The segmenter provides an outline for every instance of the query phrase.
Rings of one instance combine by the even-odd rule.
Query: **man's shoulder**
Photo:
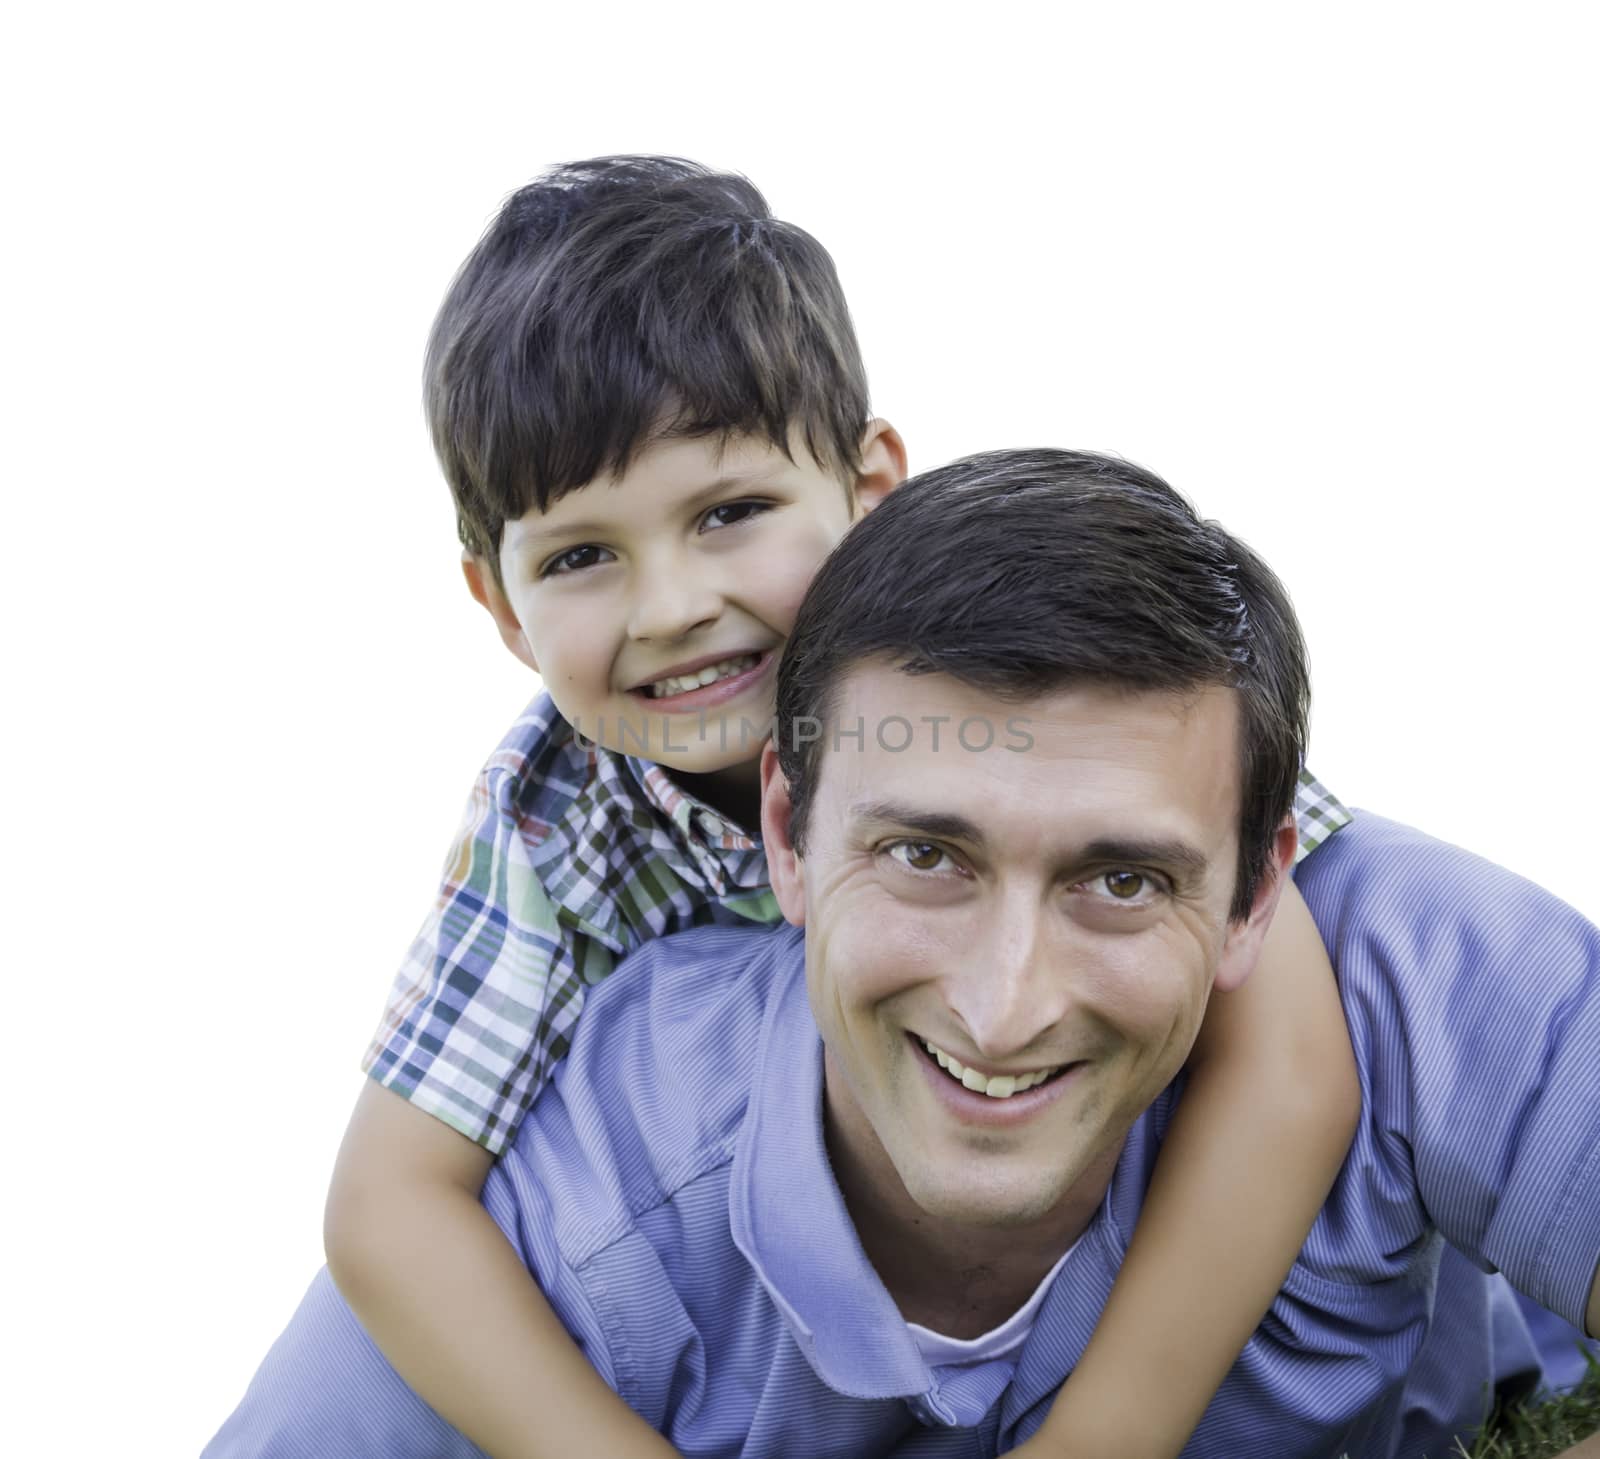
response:
[[[532,1170],[545,1192],[563,1253],[570,1262],[628,1233],[646,1210],[683,1197],[688,1188],[729,1163],[746,1111],[764,1032],[773,1004],[798,979],[803,988],[803,939],[798,929],[710,927],[659,938],[630,955],[602,985],[591,990],[571,1048],[550,1086],[535,1104],[503,1164]]]
[[[1395,821],[1360,810],[1349,823],[1297,866],[1294,877],[1343,976],[1338,959],[1341,949],[1383,939],[1394,956],[1405,950],[1436,956],[1452,935],[1467,935],[1479,949],[1508,949],[1531,932],[1546,938],[1581,938],[1593,928],[1582,915],[1540,886],[1472,852]]]
[[[1378,889],[1367,879],[1375,872],[1384,876],[1426,874],[1429,868],[1448,862],[1498,877],[1515,879],[1513,874],[1469,851],[1406,824],[1360,809],[1352,811],[1350,821],[1295,868],[1295,878],[1303,892],[1307,885],[1319,887],[1336,878],[1345,889],[1353,884],[1370,893]]]
[[[728,1412],[744,1412],[751,1396],[738,1371],[773,1373],[780,1360],[813,1381],[758,1273],[735,1236],[730,1196],[761,1100],[762,1069],[771,1066],[768,1044],[780,1045],[791,1062],[798,1057],[797,1034],[817,1039],[806,1002],[803,941],[798,929],[700,928],[656,940],[633,955],[593,994],[567,1059],[524,1121],[514,1144],[491,1171],[483,1202],[535,1276],[553,1309],[608,1383],[655,1427],[696,1430],[681,1393],[691,1389]]]
[[[1465,1049],[1509,1059],[1542,1030],[1561,1006],[1595,1000],[1600,931],[1552,893],[1480,856],[1394,821],[1360,811],[1355,818],[1302,863],[1294,875],[1334,964],[1359,1061],[1395,1073],[1403,1060],[1411,1071],[1398,1085],[1386,1076],[1385,1091],[1391,1099],[1414,1093],[1413,1079],[1421,1068],[1457,1064]]]
[[[803,974],[804,944],[802,931],[787,924],[706,925],[656,938],[631,952],[615,973],[589,995],[587,1015],[577,1035],[567,1067],[571,1080],[600,1076],[620,1059],[645,1061],[653,1066],[673,1063],[737,1038],[744,1046],[736,1057],[730,1047],[726,1052],[744,1073],[771,1001],[788,978]],[[702,1068],[687,1072],[716,1080],[711,1070]]]

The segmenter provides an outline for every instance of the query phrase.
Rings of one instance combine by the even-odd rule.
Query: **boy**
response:
[[[754,826],[758,770],[778,656],[811,574],[852,523],[905,475],[905,451],[892,426],[869,416],[864,374],[831,260],[809,235],[774,219],[749,183],[673,159],[611,158],[556,169],[509,200],[454,282],[429,341],[426,402],[437,451],[457,503],[468,585],[512,650],[547,686],[484,768],[437,905],[402,971],[366,1065],[373,1079],[359,1099],[330,1190],[326,1232],[330,1269],[347,1300],[403,1377],[448,1420],[493,1455],[671,1453],[602,1384],[560,1327],[477,1197],[486,1172],[564,1051],[587,988],[641,941],[693,924],[777,922]],[[1297,898],[1278,915],[1260,976],[1214,1007],[1131,1254],[1094,1341],[1034,1445],[1043,1453],[1176,1453],[1284,1276],[1342,1159],[1357,1114],[1351,1055],[1322,946]],[[1302,854],[1345,821],[1343,809],[1308,779],[1299,803]]]

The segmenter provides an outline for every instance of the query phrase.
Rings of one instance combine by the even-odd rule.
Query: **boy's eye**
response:
[[[564,550],[548,559],[538,571],[541,578],[580,571],[596,565],[610,555],[608,549],[586,544]]]
[[[754,501],[738,501],[721,504],[708,510],[702,519],[702,528],[719,528],[733,525],[769,510],[769,503]]]

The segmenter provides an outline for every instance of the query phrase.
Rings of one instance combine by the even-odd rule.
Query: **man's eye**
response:
[[[546,577],[577,572],[596,565],[610,555],[607,549],[592,545],[581,545],[561,552],[548,559],[540,570],[539,577]]]
[[[1125,901],[1136,899],[1145,886],[1147,879],[1138,873],[1127,871],[1115,871],[1104,874],[1102,881],[1107,890],[1114,898]]]
[[[931,872],[939,869],[940,863],[947,859],[946,852],[931,843],[899,842],[888,848],[889,856],[917,872]]]
[[[1153,903],[1166,889],[1164,883],[1157,877],[1148,873],[1126,869],[1116,869],[1100,874],[1083,885],[1100,899],[1130,907],[1146,907]]]
[[[769,510],[768,503],[753,501],[737,501],[716,506],[707,511],[702,519],[702,528],[719,528],[733,525]]]

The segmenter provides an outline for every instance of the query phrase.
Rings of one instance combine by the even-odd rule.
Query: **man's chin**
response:
[[[1083,1229],[1099,1209],[1126,1136],[1097,1127],[1095,1139],[1085,1140],[1081,1128],[1052,1131],[1054,1138],[1027,1141],[1023,1148],[983,1148],[983,1143],[961,1138],[947,1144],[926,1130],[903,1151],[911,1158],[895,1164],[908,1197],[932,1220],[973,1230],[1001,1231],[1060,1226],[1075,1233]]]
[[[924,1171],[906,1187],[915,1204],[932,1219],[946,1224],[984,1230],[1014,1229],[1042,1224],[1063,1207],[1077,1179],[1077,1161],[1069,1171],[1057,1165],[1046,1174],[1037,1169],[1017,1171],[983,1170],[983,1160],[968,1160],[950,1171]]]

